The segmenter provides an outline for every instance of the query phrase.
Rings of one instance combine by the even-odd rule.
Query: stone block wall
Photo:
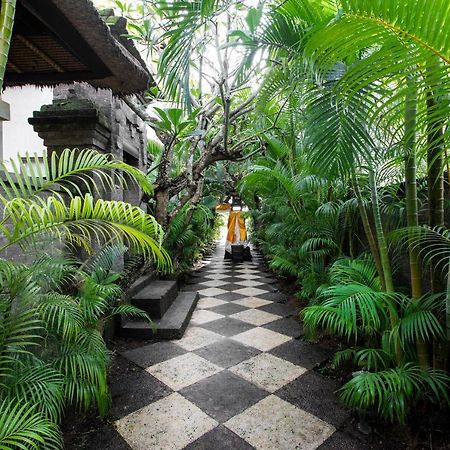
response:
[[[146,126],[134,111],[121,99],[108,90],[96,89],[86,83],[74,83],[74,84],[55,87],[54,92],[54,100],[52,104],[43,106],[40,111],[34,112],[33,117],[29,119],[35,130],[44,141],[49,153],[54,150],[59,151],[65,148],[93,148],[99,151],[112,154],[116,158],[142,170],[146,168],[147,156],[146,147],[147,143]],[[109,200],[123,200],[139,206],[141,196],[139,190],[134,184],[130,184],[127,189],[118,189],[112,192],[102,192],[102,197]]]

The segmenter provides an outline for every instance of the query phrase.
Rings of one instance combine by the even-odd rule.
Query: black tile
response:
[[[210,416],[222,423],[235,416],[265,397],[269,394],[265,391],[246,381],[240,377],[226,370],[200,381],[179,391],[184,397],[198,406]]]
[[[228,283],[221,286],[220,287],[220,288],[228,291],[232,291],[240,288],[241,287],[233,282],[232,283]]]
[[[284,334],[290,336],[294,338],[298,338],[304,335],[303,325],[292,318],[285,319],[281,319],[262,326],[263,327],[279,333]]]
[[[202,283],[200,283],[194,286],[199,290],[202,290],[212,288],[222,288],[222,286],[210,286],[206,284]],[[208,280],[211,281],[213,280]]]
[[[238,278],[234,276],[227,276],[227,277],[222,279],[222,281],[223,281],[227,283],[234,283],[239,281],[243,279]]]
[[[229,316],[230,315],[246,310],[247,308],[237,304],[233,303],[227,303],[222,305],[221,305],[211,308],[209,308],[210,311]],[[214,298],[218,298],[222,296],[218,296]],[[224,300],[224,297],[220,299]]]
[[[123,357],[119,356],[115,358],[109,374],[110,384],[110,389],[112,400],[112,406],[108,415],[113,419],[119,419],[149,404],[161,399],[170,394],[172,390],[145,371]]]
[[[157,342],[155,343],[144,346],[128,351],[122,353],[122,356],[130,360],[144,369],[161,362],[186,353],[181,347],[170,342]]]
[[[229,339],[225,339],[194,351],[194,353],[221,367],[228,368],[257,355],[262,352],[254,348],[249,347]]]
[[[208,281],[212,281],[210,280],[212,279],[204,276],[199,277],[195,278],[192,281],[199,284],[204,283]]]
[[[267,293],[259,295],[257,297],[261,298],[275,302],[282,303],[286,303],[289,299],[290,298],[288,295],[281,292],[267,292]]]
[[[256,286],[258,288],[263,289],[270,293],[274,292],[272,293],[278,292],[278,287],[271,284],[265,283],[264,284]],[[252,280],[255,281],[259,281],[257,280]]]
[[[336,431],[335,433],[320,446],[319,446],[317,450],[360,450],[369,449],[370,446],[356,438],[346,433]]]
[[[94,421],[94,423],[84,424],[87,426],[83,428],[83,432],[71,433],[74,438],[68,440],[65,432],[64,437],[65,441],[64,445],[64,449],[69,450],[81,450],[79,449],[90,450],[106,449],[111,450],[133,450],[114,428],[111,424],[102,426]]]
[[[217,296],[215,297],[221,300],[228,301],[234,301],[244,299],[245,297],[244,295],[235,293],[236,292],[226,292],[228,293],[224,293]]]
[[[350,417],[350,412],[337,397],[335,393],[340,387],[339,383],[312,371],[308,372],[282,388],[276,392],[277,396],[333,425],[338,428]]]
[[[274,274],[263,270],[260,267],[259,271],[259,275],[262,277],[266,277],[273,278],[274,276]]]
[[[290,306],[283,304],[278,303],[274,302],[276,303],[272,303],[256,308],[267,312],[275,314],[280,316],[287,317],[293,316],[295,312],[295,309]],[[262,297],[258,295],[257,298],[262,298]]]
[[[316,345],[307,343],[299,340],[291,340],[271,350],[270,353],[296,364],[306,368],[311,369],[324,362],[331,356],[331,352]]]
[[[234,276],[234,272],[230,270],[224,270],[220,273],[225,276],[230,277]]]
[[[202,327],[214,332],[228,337],[233,336],[242,332],[248,331],[249,329],[254,328],[254,326],[240,320],[230,317],[227,317],[216,320],[200,325]],[[219,306],[225,306],[224,304]]]
[[[224,426],[220,425],[204,435],[186,447],[185,450],[252,450],[255,448],[249,444]]]

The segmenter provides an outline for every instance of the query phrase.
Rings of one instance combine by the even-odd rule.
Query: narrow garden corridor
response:
[[[138,384],[135,374],[133,390],[142,387],[142,393],[135,392],[131,404],[124,404],[124,397],[114,399],[117,388],[112,385],[114,426],[126,446],[119,447],[137,450],[160,449],[303,449],[362,448],[351,442],[351,438],[337,431],[350,416],[334,395],[337,384],[311,370],[330,356],[324,349],[302,341],[302,326],[292,317],[296,310],[285,301],[289,298],[275,287],[276,280],[261,267],[262,259],[253,251],[254,261],[237,264],[223,259],[225,245],[221,243],[200,269],[195,271],[187,288],[199,291],[200,299],[184,337],[180,340],[154,343],[121,353],[125,358],[145,370]],[[151,394],[143,389],[153,389]]]

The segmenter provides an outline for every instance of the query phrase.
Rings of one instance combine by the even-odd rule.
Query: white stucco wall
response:
[[[28,152],[30,154],[36,153],[41,154],[44,148],[43,142],[34,131],[32,126],[28,122],[28,118],[32,116],[33,111],[39,110],[42,105],[51,103],[53,99],[53,88],[37,88],[33,86],[27,86],[22,88],[6,88],[2,95],[2,99],[10,104],[10,110],[11,120],[3,122],[3,160],[7,161],[12,158],[15,158],[18,154],[23,155]]]

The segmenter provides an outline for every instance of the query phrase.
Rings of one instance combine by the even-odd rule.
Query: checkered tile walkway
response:
[[[311,370],[317,364],[328,357],[326,352],[299,339],[303,333],[302,326],[291,317],[295,312],[286,302],[287,297],[276,290],[275,279],[261,268],[261,259],[256,255],[251,263],[236,264],[223,260],[224,248],[219,244],[213,257],[204,261],[204,266],[193,274],[192,283],[188,288],[199,291],[201,297],[185,335],[181,340],[155,343],[126,352],[124,356],[145,370],[149,389],[155,385],[155,394],[139,403],[139,409],[123,411],[114,423],[116,430],[133,450],[165,449],[306,449],[327,448],[327,441],[349,415],[334,396],[335,385]]]

